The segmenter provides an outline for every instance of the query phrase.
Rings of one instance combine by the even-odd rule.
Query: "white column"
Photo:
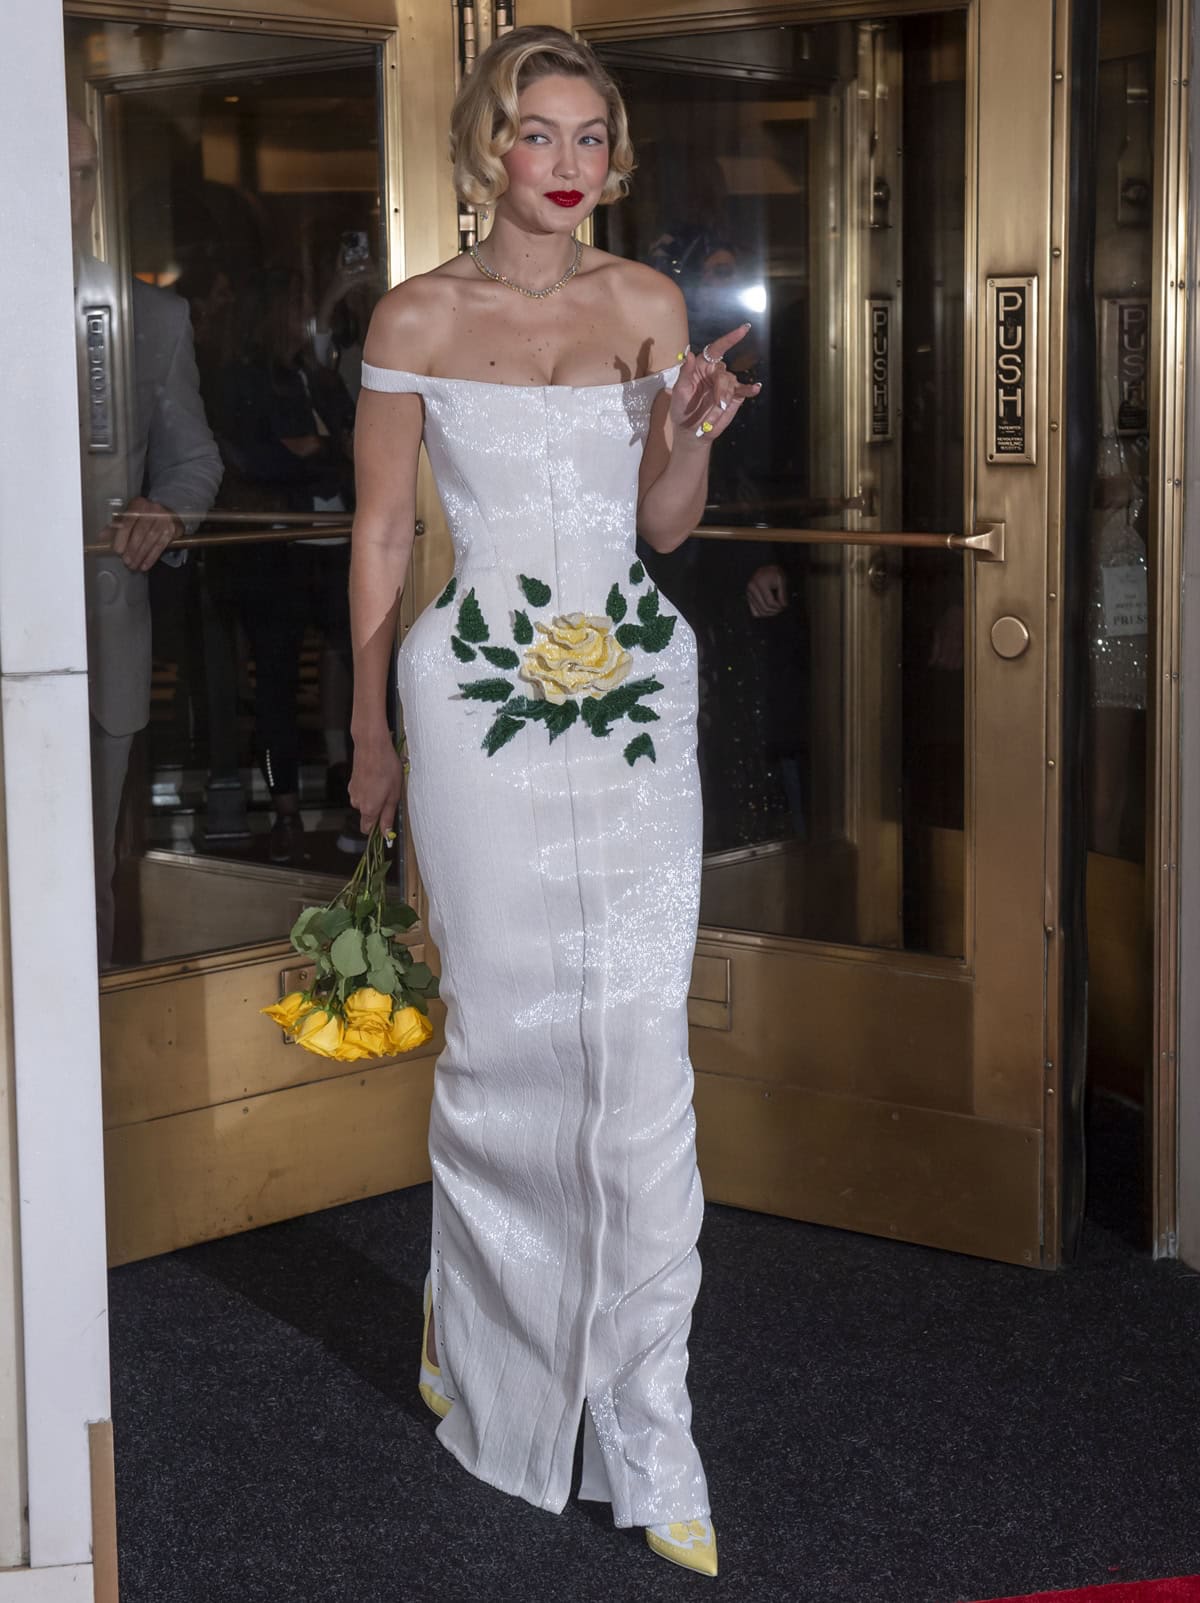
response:
[[[19,1191],[19,1227],[31,1564],[38,1567],[89,1564],[91,1525],[87,1423],[109,1416],[107,1321],[98,1022],[92,877],[85,635],[83,609],[73,302],[61,7],[53,0],[4,0],[4,23],[14,66],[0,100],[0,304],[5,310],[5,380],[0,392],[0,687],[11,966],[11,996]]]

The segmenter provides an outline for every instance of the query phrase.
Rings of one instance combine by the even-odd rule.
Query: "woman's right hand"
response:
[[[391,741],[390,734],[379,739],[367,742],[355,739],[353,768],[349,785],[350,804],[359,812],[362,831],[368,835],[377,822],[384,833],[395,830],[404,787],[404,766]]]

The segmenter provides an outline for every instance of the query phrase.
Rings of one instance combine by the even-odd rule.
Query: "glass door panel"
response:
[[[963,954],[963,558],[947,551],[819,542],[818,534],[955,533],[965,529],[963,287],[966,13],[939,16],[676,34],[598,46],[626,95],[640,168],[630,200],[597,216],[597,243],[652,264],[681,285],[695,346],[749,318],[753,325],[730,364],[765,385],[762,402],[745,407],[715,457],[703,535],[669,556],[645,553],[657,581],[694,626],[701,648],[700,758],[706,821],[702,924],[774,935],[956,955]]]
[[[105,963],[138,964],[283,937],[304,901],[324,900],[349,874],[363,844],[347,801],[351,677],[346,589],[353,496],[353,433],[362,343],[372,306],[387,284],[378,45],[67,18],[72,147],[93,162],[94,203],[80,190],[76,234],[84,460],[100,944]],[[173,542],[146,572],[133,572],[112,546],[147,501],[176,516]]]

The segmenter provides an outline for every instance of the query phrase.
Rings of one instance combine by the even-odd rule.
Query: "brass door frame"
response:
[[[1191,66],[1191,7],[1183,0],[1159,0],[1155,108],[1154,254],[1151,341],[1150,559],[1153,587],[1154,646],[1148,771],[1149,795],[1146,885],[1153,933],[1154,1041],[1144,1104],[1151,1119],[1148,1159],[1152,1244],[1156,1257],[1178,1255],[1179,1164],[1180,884],[1182,708],[1180,695],[1188,333],[1187,299],[1189,232],[1188,83]]]
[[[381,166],[389,284],[429,269],[454,252],[458,241],[457,208],[450,180],[448,159],[431,161],[431,144],[444,157],[444,136],[458,73],[452,15],[406,6],[402,0],[299,0],[284,14],[255,0],[220,0],[212,5],[171,0],[64,0],[63,16],[104,22],[227,29],[253,36],[261,33],[381,47],[380,89],[382,133]],[[399,628],[405,634],[427,598],[443,585],[452,567],[452,552],[439,501],[423,457],[418,484],[418,523],[431,537],[414,545],[411,575],[402,600]],[[409,895],[421,918],[413,940],[423,939],[425,900],[410,843],[405,845]],[[102,995],[119,982],[113,973],[104,973],[100,981]],[[211,543],[211,536],[197,535],[178,544]],[[420,219],[421,227],[406,229],[406,216]],[[279,953],[291,952],[286,939],[280,936]],[[490,12],[476,27],[491,27]],[[245,948],[247,965],[256,961],[252,951]],[[189,958],[178,965],[181,972],[192,964]]]
[[[417,1056],[356,1066],[354,1074],[293,1049],[257,1013],[275,999],[295,956],[283,931],[275,938],[104,973],[100,980],[104,1097],[106,1199],[110,1262],[126,1261],[428,1179],[427,1125],[434,1059],[440,1047],[442,1009],[434,1004],[435,1036]],[[220,0],[214,5],[94,0],[64,0],[65,15],[85,20],[217,29],[316,39],[337,48],[353,42],[379,48],[381,195],[390,282],[430,269],[455,252],[460,235],[445,140],[457,77],[458,18],[449,5],[412,7],[399,0],[294,0],[286,15],[252,0]],[[428,599],[442,589],[452,566],[451,542],[424,456],[417,485],[417,522],[430,533],[415,544],[398,627],[403,634]],[[425,899],[408,839],[406,892],[420,915],[409,945],[425,956]],[[218,513],[184,545],[224,542],[239,521]],[[304,528],[278,531],[285,540],[304,536]]]
[[[1069,122],[1070,9],[1051,0],[971,0],[959,5],[940,0],[800,0],[768,6],[712,0],[573,0],[570,19],[577,32],[592,41],[680,32],[960,11],[967,14],[966,209],[964,279],[964,504],[978,521],[1002,520],[1008,532],[1003,563],[970,564],[966,575],[965,694],[968,731],[966,774],[964,960],[923,963],[972,983],[970,1115],[974,1120],[1021,1135],[1040,1183],[1040,1218],[1024,1218],[1018,1261],[1054,1267],[1062,1255],[1060,1210],[1064,1007],[1059,898],[1062,736],[1059,718],[1064,470],[1061,429],[1064,388]],[[1038,296],[1036,466],[1009,467],[988,462],[982,435],[989,372],[983,274],[1035,276]],[[907,970],[903,955],[841,947],[830,953],[862,978],[862,1006],[868,1006],[872,979]],[[1011,612],[1024,619],[1035,646],[1020,662],[996,663],[988,636],[989,622]],[[821,947],[773,936],[753,938],[763,956],[805,951],[820,962]],[[746,945],[746,936],[704,927],[700,943],[714,954]],[[1026,175],[1021,208],[984,205],[981,196],[1009,194],[1014,171]],[[537,20],[562,20],[562,8],[541,2]],[[1046,530],[1046,541],[1020,539],[1021,529]],[[699,1078],[719,1082],[731,1071],[715,1067]],[[921,1026],[937,1039],[932,1013]],[[1003,730],[1006,762],[994,750]],[[890,1117],[905,1116],[900,1100]]]

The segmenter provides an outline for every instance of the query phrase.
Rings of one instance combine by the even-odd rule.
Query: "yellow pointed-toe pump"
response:
[[[424,1320],[422,1337],[419,1391],[424,1403],[440,1418],[445,1418],[452,1406],[452,1400],[446,1393],[440,1366],[431,1363],[428,1356],[429,1330],[432,1308],[431,1280],[427,1275],[424,1290]]]
[[[710,1518],[705,1517],[685,1521],[647,1527],[645,1531],[647,1543],[654,1552],[671,1562],[703,1574],[715,1577],[718,1571],[715,1529]]]

